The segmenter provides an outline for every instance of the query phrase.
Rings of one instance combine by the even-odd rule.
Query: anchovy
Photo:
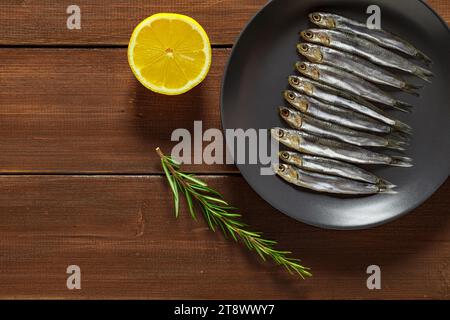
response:
[[[292,87],[300,92],[314,97],[338,106],[356,111],[383,122],[395,128],[400,131],[407,133],[411,133],[412,129],[406,124],[398,120],[395,120],[391,118],[378,108],[368,103],[362,103],[361,98],[359,101],[351,100],[341,93],[334,89],[329,87],[325,90],[324,86],[319,84],[315,81],[301,77],[293,76],[289,76],[288,82]]]
[[[306,115],[302,115],[300,112],[281,106],[279,110],[280,115],[292,128],[310,133],[319,136],[332,139],[335,139],[362,147],[383,147],[403,151],[406,143],[389,137],[384,137],[362,132],[347,128],[334,124],[315,119]]]
[[[430,58],[407,41],[393,34],[382,29],[369,29],[366,24],[340,16],[336,14],[315,12],[308,15],[311,22],[321,27],[332,29],[354,34],[376,43],[380,46],[387,48],[396,50],[421,60],[428,64],[433,63]]]
[[[287,164],[280,164],[272,166],[275,173],[286,181],[295,185],[316,191],[337,194],[368,195],[380,193],[386,193],[395,194],[396,192],[389,187],[366,183],[339,177],[306,171]]]
[[[301,74],[314,80],[322,82],[341,90],[344,90],[353,94],[358,95],[368,100],[386,105],[405,112],[410,112],[410,110],[405,108],[413,107],[412,105],[398,100],[386,93],[375,85],[359,77],[337,68],[331,66],[311,63],[307,62],[296,62],[296,68]]]
[[[399,77],[388,71],[358,56],[354,55],[327,47],[309,43],[301,43],[297,45],[297,47],[299,53],[313,63],[319,63],[338,67],[343,70],[350,72],[362,78],[375,83],[390,86],[418,96],[419,95],[415,90],[421,88],[421,86],[410,84],[403,80]]]
[[[377,133],[392,133],[392,128],[388,125],[372,118],[354,111],[328,104],[307,95],[302,94],[296,91],[286,90],[283,93],[285,100],[292,106],[304,114],[307,114],[319,119],[351,128],[361,130]]]
[[[333,30],[319,29],[308,29],[300,33],[302,38],[309,42],[317,43],[361,56],[376,64],[401,70],[415,75],[428,82],[431,82],[430,77],[434,75],[432,72],[411,62],[405,58],[374,43],[365,39],[352,35]]]
[[[395,185],[385,180],[380,178],[374,174],[359,167],[348,163],[332,159],[308,155],[290,151],[279,151],[279,158],[283,161],[296,167],[310,171],[326,174],[338,176],[346,178],[370,183],[382,186],[395,187]]]
[[[318,137],[305,132],[291,129],[275,128],[271,128],[271,134],[273,138],[286,146],[300,152],[344,161],[359,164],[382,164],[403,167],[412,167],[412,159],[405,157],[395,156],[391,156],[372,151],[346,143]]]

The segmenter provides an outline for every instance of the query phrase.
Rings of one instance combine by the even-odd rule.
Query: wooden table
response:
[[[209,230],[203,221],[193,222],[185,210],[178,220],[174,219],[171,196],[154,149],[159,145],[166,153],[171,151],[170,133],[176,128],[192,129],[194,120],[203,120],[204,129],[220,127],[219,96],[221,77],[234,40],[248,20],[267,0],[214,0],[166,1],[122,0],[74,1],[81,9],[81,30],[67,30],[67,2],[46,0],[9,0],[0,3],[0,149],[0,298],[214,298],[237,299],[375,298],[448,299],[450,295],[450,182],[446,182],[423,206],[397,221],[370,230],[346,232],[321,230],[292,220],[269,206],[253,192],[233,166],[201,165],[187,167],[223,193],[228,200],[241,209],[246,223],[279,241],[280,247],[290,250],[313,270],[314,277],[305,281],[299,280],[270,263],[264,263],[242,247]],[[127,64],[126,46],[133,27],[142,19],[156,12],[177,12],[191,15],[204,26],[213,43],[213,64],[207,79],[199,86],[185,95],[174,97],[161,96],[145,90],[134,78]],[[368,290],[366,268],[373,264],[380,265],[382,272],[382,290]],[[70,265],[81,266],[82,290],[68,290],[66,268]],[[450,23],[450,3],[446,0],[429,0],[431,5]]]

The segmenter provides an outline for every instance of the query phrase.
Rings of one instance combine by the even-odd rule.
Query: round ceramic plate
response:
[[[265,176],[260,174],[261,165],[237,164],[238,168],[251,187],[265,200],[278,210],[300,221],[319,227],[338,229],[360,229],[379,225],[399,217],[415,208],[431,196],[448,177],[450,169],[450,89],[450,34],[448,26],[430,7],[418,0],[372,0],[368,1],[308,0],[274,0],[266,5],[249,23],[240,36],[232,51],[223,81],[221,101],[221,112],[223,129],[269,129],[276,126],[287,126],[279,119],[277,106],[285,104],[280,92],[288,87],[286,78],[291,74],[295,74],[293,64],[301,59],[296,52],[296,45],[299,41],[299,31],[312,26],[306,15],[313,11],[333,12],[356,20],[365,21],[368,16],[365,11],[369,5],[376,4],[381,8],[381,22],[383,28],[399,35],[413,44],[434,60],[432,70],[435,74],[432,84],[424,84],[419,97],[395,92],[394,95],[416,106],[412,114],[405,114],[389,111],[394,116],[411,125],[414,130],[411,143],[404,155],[414,158],[414,168],[404,168],[379,166],[369,168],[373,172],[397,185],[398,195],[382,194],[363,197],[340,197],[312,192],[290,185],[276,176]],[[422,80],[405,77],[419,84]],[[263,139],[271,140],[267,134]]]

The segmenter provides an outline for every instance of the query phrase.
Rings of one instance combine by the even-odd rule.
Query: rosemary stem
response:
[[[255,250],[264,261],[268,257],[280,265],[284,266],[290,273],[295,272],[303,278],[306,276],[311,276],[309,269],[299,264],[299,260],[287,256],[291,253],[287,251],[279,251],[274,247],[277,243],[272,240],[264,239],[261,233],[248,230],[246,225],[237,219],[242,216],[235,212],[235,208],[229,206],[227,202],[223,200],[222,196],[214,190],[210,188],[203,182],[191,176],[179,171],[179,167],[170,156],[165,156],[159,147],[155,149],[160,158],[168,180],[174,193],[176,213],[178,217],[179,199],[179,192],[185,196],[188,203],[191,214],[195,220],[195,214],[192,199],[195,199],[201,210],[204,217],[207,221],[210,228],[215,232],[215,227],[220,227],[225,235],[231,235],[234,240],[243,242],[251,250]]]

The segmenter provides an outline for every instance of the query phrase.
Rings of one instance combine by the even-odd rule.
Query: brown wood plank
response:
[[[193,132],[194,120],[202,120],[204,131],[208,128],[220,128],[219,94],[223,69],[229,55],[229,49],[214,49],[211,71],[203,83],[184,95],[171,97],[155,94],[144,88],[134,77],[127,63],[126,49],[36,49],[8,48],[0,50],[2,65],[0,69],[0,147],[0,172],[94,172],[149,173],[162,172],[154,150],[158,145],[168,154],[176,143],[170,141],[172,131],[178,128],[185,128]],[[200,165],[187,168],[197,171],[229,172],[237,170],[232,166],[220,165]]]
[[[222,237],[209,231],[203,221],[193,222],[184,209],[178,221],[174,217],[168,187],[162,176],[0,176],[0,298],[188,298],[261,299],[268,298],[305,299],[359,299],[363,298],[398,299],[448,299],[450,295],[450,222],[448,218],[450,203],[450,182],[446,183],[432,198],[412,213],[382,227],[355,232],[325,231],[298,223],[276,211],[258,197],[240,177],[207,177],[208,183],[223,192],[230,202],[241,208],[247,223],[267,236],[278,240],[281,248],[292,250],[307,265],[313,268],[314,277],[305,281],[297,280],[272,264],[259,261],[254,254]],[[65,286],[67,265],[80,265],[82,272],[82,290],[68,291]],[[371,291],[366,288],[366,267],[373,264],[380,265],[382,273],[382,289]]]
[[[205,29],[213,44],[232,44],[249,18],[254,15],[267,0],[174,0],[156,1],[116,0],[112,1],[104,0],[79,0],[74,3],[49,0],[13,0],[0,3],[0,29],[2,33],[0,44],[67,44],[126,45],[135,26],[143,19],[155,13],[162,12],[174,12],[191,16],[199,22]],[[75,4],[79,6],[81,11],[81,30],[67,30],[66,21],[69,15],[65,12],[70,4]]]
[[[13,44],[54,45],[74,44],[85,45],[126,45],[133,29],[137,23],[146,17],[158,12],[175,12],[189,15],[199,21],[208,33],[213,44],[232,44],[248,20],[265,4],[267,0],[179,0],[154,1],[118,0],[114,1],[102,0],[98,1],[80,0],[75,3],[81,8],[82,20],[82,30],[68,30],[66,26],[67,15],[66,10],[70,3],[59,3],[52,0],[12,0],[0,3],[0,29],[2,33],[0,44],[9,45]],[[429,0],[428,3],[442,16],[445,21],[450,22],[450,11],[447,0]]]

